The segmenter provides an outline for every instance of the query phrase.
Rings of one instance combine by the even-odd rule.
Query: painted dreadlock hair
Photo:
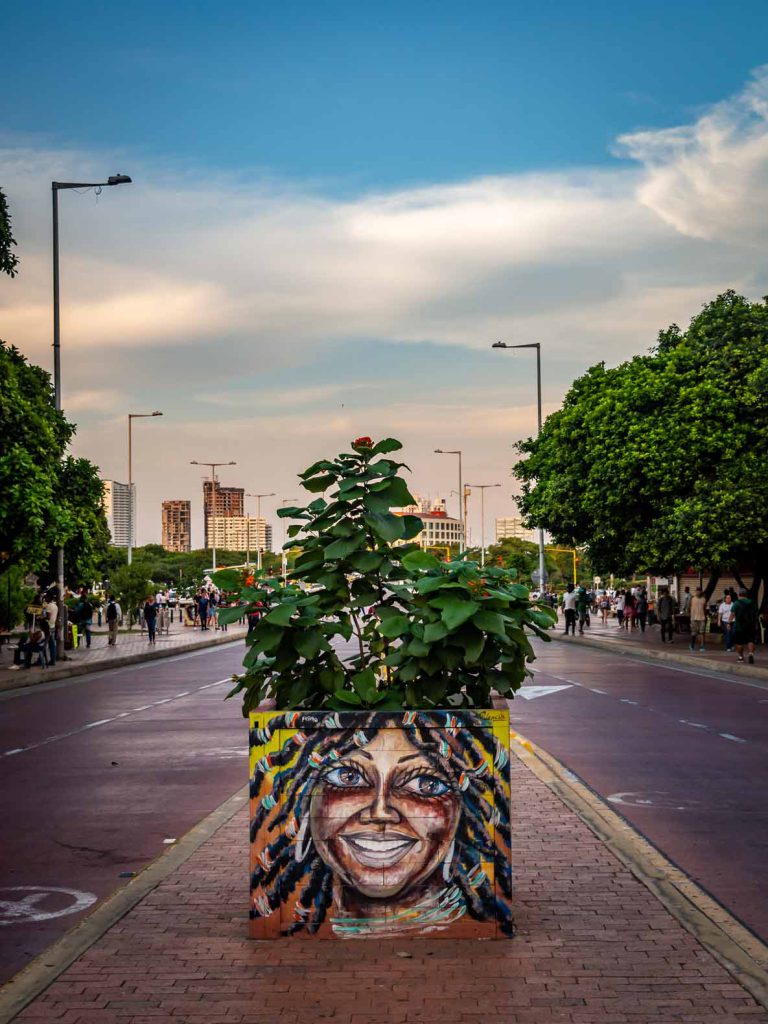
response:
[[[249,786],[252,800],[251,843],[262,831],[273,838],[264,843],[251,875],[251,917],[268,917],[296,892],[293,922],[286,933],[316,932],[325,920],[333,898],[333,874],[312,845],[308,836],[309,808],[313,789],[331,767],[350,752],[367,745],[383,728],[402,728],[412,744],[449,779],[461,802],[451,870],[451,882],[459,888],[467,914],[479,921],[496,921],[504,935],[514,935],[513,917],[507,901],[511,896],[508,753],[479,714],[464,710],[453,712],[438,711],[370,712],[362,719],[359,712],[289,712],[272,717],[263,727],[251,730],[251,746],[273,748],[256,762]],[[503,898],[499,898],[482,865],[490,863]],[[283,741],[283,730],[290,730]]]

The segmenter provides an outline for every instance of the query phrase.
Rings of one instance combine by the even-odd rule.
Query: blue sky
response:
[[[42,136],[57,144],[106,146],[187,165],[225,168],[240,174],[317,181],[321,188],[336,191],[462,179],[473,176],[607,163],[615,135],[649,125],[657,129],[687,121],[697,110],[736,91],[753,68],[767,60],[768,6],[763,0],[675,0],[617,3],[606,0],[519,2],[271,2],[226,3],[150,2],[63,5],[33,2],[12,5],[4,12],[5,64],[1,122],[6,131]]]
[[[133,175],[134,185],[94,193],[61,195],[63,406],[78,425],[75,451],[94,459],[108,478],[125,479],[125,413],[161,407],[164,418],[136,427],[139,541],[159,540],[160,500],[190,497],[199,511],[200,483],[189,460],[237,459],[226,482],[294,497],[297,472],[361,434],[401,436],[419,493],[448,496],[455,483],[452,461],[432,455],[434,447],[464,448],[466,480],[504,484],[488,494],[488,517],[512,513],[514,442],[535,430],[534,366],[529,354],[491,352],[491,341],[542,342],[545,411],[555,410],[573,379],[601,358],[612,364],[649,349],[661,327],[686,322],[714,295],[731,286],[755,299],[768,291],[768,2],[648,2],[431,3],[140,3],[15,4],[3,14],[5,86],[0,94],[0,184],[7,193],[22,262],[18,279],[0,281],[0,330],[34,360],[50,367],[50,180],[98,180],[118,171]],[[478,502],[472,503],[469,524],[479,534]]]

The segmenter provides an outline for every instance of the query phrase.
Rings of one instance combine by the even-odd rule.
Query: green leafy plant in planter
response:
[[[515,581],[514,571],[463,560],[442,563],[410,541],[423,530],[417,516],[392,514],[391,509],[414,503],[400,471],[407,466],[386,457],[403,447],[395,438],[375,442],[362,436],[334,459],[318,461],[299,476],[305,489],[314,494],[329,493],[302,507],[283,508],[277,514],[300,522],[290,525],[288,546],[301,549],[288,579],[252,576],[229,568],[213,575],[215,585],[240,594],[240,606],[221,610],[219,620],[233,622],[245,612],[261,614],[248,635],[244,672],[229,696],[242,693],[244,715],[271,697],[279,708],[352,710],[357,709],[394,710],[437,707],[489,707],[492,690],[510,697],[529,673],[526,664],[535,658],[526,631],[546,639],[555,613],[530,602],[528,589]]]

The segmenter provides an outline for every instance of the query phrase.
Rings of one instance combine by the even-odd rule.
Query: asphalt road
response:
[[[128,882],[123,874],[140,870],[247,781],[247,734],[237,701],[223,702],[230,674],[239,667],[243,646],[234,645],[0,695],[0,804],[4,824],[0,846],[0,981],[9,977],[73,925],[95,903]],[[512,704],[513,727],[560,759],[690,875],[761,936],[768,940],[768,878],[764,869],[768,853],[768,689],[579,647],[576,640],[539,645],[534,686]]]
[[[0,814],[4,823],[0,845],[0,981],[6,980],[78,921],[91,906],[127,883],[126,871],[136,873],[169,847],[165,840],[177,839],[247,782],[247,728],[237,699],[224,702],[231,674],[239,668],[244,646],[235,644],[0,695]]]
[[[669,667],[580,646],[578,637],[565,642],[538,643],[534,687],[563,687],[550,692],[523,690],[529,699],[512,701],[513,728],[558,758],[698,883],[767,942],[768,938],[768,707],[768,688],[692,670]]]

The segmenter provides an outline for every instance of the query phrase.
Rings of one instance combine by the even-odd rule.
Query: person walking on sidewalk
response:
[[[616,616],[620,630],[623,626],[625,603],[625,591],[619,591],[616,598],[615,611],[616,609]]]
[[[656,613],[660,623],[661,631],[661,642],[673,643],[674,619],[674,602],[672,596],[666,588],[660,591],[656,606]]]
[[[198,611],[202,631],[207,630],[208,628],[207,624],[209,604],[208,592],[201,588],[198,599]]]
[[[120,614],[120,608],[113,594],[109,594],[106,612],[106,618],[108,629],[108,646],[116,646]]]
[[[577,608],[579,623],[579,634],[583,636],[584,630],[584,626],[590,624],[590,618],[589,614],[590,604],[590,596],[585,587],[581,585],[578,591],[577,602]]]
[[[733,637],[734,628],[733,609],[733,602],[730,590],[724,594],[723,600],[718,608],[718,624],[722,630],[724,638],[724,646],[726,654],[732,652],[734,648]]]
[[[733,603],[734,636],[733,637],[739,663],[744,661],[743,653],[745,645],[747,647],[749,664],[754,664],[754,651],[755,641],[758,625],[758,617],[756,605],[749,597],[746,589],[740,589],[737,601]]]
[[[89,592],[87,587],[83,587],[80,596],[80,600],[76,608],[78,616],[78,626],[82,628],[85,636],[87,649],[91,647],[91,631],[93,620],[94,605],[89,596]]]
[[[154,644],[155,642],[158,607],[154,595],[150,595],[143,607],[144,619],[147,629],[149,643]]]
[[[47,593],[44,610],[49,629],[48,641],[49,649],[48,654],[49,664],[53,666],[56,662],[57,658],[57,645],[56,636],[57,632],[56,628],[59,610],[56,590],[51,590]]]
[[[578,596],[573,583],[569,583],[563,596],[563,606],[565,621],[565,634],[568,635],[570,629],[571,633],[575,636],[575,628],[577,609]]]
[[[644,633],[646,628],[648,611],[648,601],[646,589],[643,587],[637,595],[635,605],[635,618],[640,627],[641,633]]]
[[[704,639],[706,628],[707,613],[706,612],[706,599],[701,588],[697,588],[695,595],[691,600],[689,605],[690,613],[690,624],[691,634],[690,649],[694,651],[698,642],[700,652],[705,651]]]

